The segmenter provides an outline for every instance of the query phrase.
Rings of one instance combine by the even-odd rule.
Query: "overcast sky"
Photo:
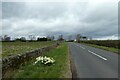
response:
[[[58,35],[62,34],[65,36],[80,34],[85,36],[92,37],[96,39],[117,39],[118,29],[118,0],[111,0],[113,1],[107,0],[91,0],[79,1],[74,0],[74,2],[70,1],[63,1],[65,0],[57,2],[55,1],[50,1],[30,2],[26,1],[20,2],[2,2],[2,31],[2,35],[4,35],[6,34],[13,37],[27,36],[30,35],[40,36],[53,35],[57,36]],[[7,1],[9,0],[5,0]]]

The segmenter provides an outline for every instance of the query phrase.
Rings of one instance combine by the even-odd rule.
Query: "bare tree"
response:
[[[25,37],[21,37],[20,40],[24,42],[26,41],[26,38]]]
[[[31,41],[36,39],[37,38],[33,35],[29,35],[29,38]]]
[[[49,36],[47,36],[47,40],[50,41],[51,41],[51,37]]]
[[[10,41],[11,38],[7,35],[4,35],[4,36],[3,40],[6,41]]]
[[[89,37],[89,40],[92,40],[92,37]]]
[[[77,34],[76,39],[77,42],[79,42],[81,37],[80,34]]]
[[[1,37],[0,35],[0,41],[4,40],[3,39],[2,35]]]
[[[59,35],[58,40],[60,41],[64,40],[63,37],[63,35]]]
[[[68,38],[69,41],[72,40],[72,35],[69,35]]]
[[[37,37],[33,36],[33,40],[36,40],[36,38]]]
[[[55,38],[54,36],[51,36],[51,37],[52,42]]]

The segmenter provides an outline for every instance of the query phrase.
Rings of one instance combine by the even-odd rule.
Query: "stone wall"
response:
[[[48,51],[58,46],[59,44],[60,43],[55,43],[57,44],[54,44],[50,46],[44,47],[33,51],[22,54],[21,54],[10,56],[6,58],[2,59],[2,75],[4,75],[7,70],[11,69],[15,70],[13,69],[19,68],[20,65],[24,65],[27,61],[29,61],[33,58],[35,58],[43,54],[43,53]]]

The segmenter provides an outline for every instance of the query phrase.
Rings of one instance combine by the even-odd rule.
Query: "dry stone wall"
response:
[[[3,76],[8,69],[13,69],[13,70],[17,68],[19,68],[20,65],[24,65],[25,63],[33,58],[35,58],[43,54],[43,53],[48,51],[58,46],[59,44],[60,43],[55,43],[57,44],[54,44],[50,46],[44,47],[33,51],[22,54],[14,55],[15,56],[10,56],[6,58],[2,59],[2,74]]]

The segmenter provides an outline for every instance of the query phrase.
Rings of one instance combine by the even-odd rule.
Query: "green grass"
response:
[[[113,52],[118,53],[119,53],[119,51],[120,49],[115,48],[111,47],[100,46],[92,44],[90,44],[82,43],[93,47],[94,47],[102,49]]]
[[[52,42],[49,41],[47,42],[3,42],[2,45],[2,56],[3,58],[11,55],[20,54],[31,51],[32,50],[34,50],[42,47],[51,45],[52,44],[56,42],[54,42],[50,41]],[[1,56],[1,55],[0,54],[0,56]]]
[[[68,61],[69,63],[68,54],[68,47],[67,43],[64,43],[62,44],[58,47],[53,50],[50,51],[44,54],[44,56],[52,57],[56,60],[55,63],[49,66],[44,65],[42,64],[38,64],[34,65],[32,64],[36,61],[34,60],[33,60],[29,63],[27,65],[23,66],[16,72],[14,73],[12,77],[17,78],[56,78],[65,77],[63,76],[67,73],[68,69],[68,63],[69,65]]]

